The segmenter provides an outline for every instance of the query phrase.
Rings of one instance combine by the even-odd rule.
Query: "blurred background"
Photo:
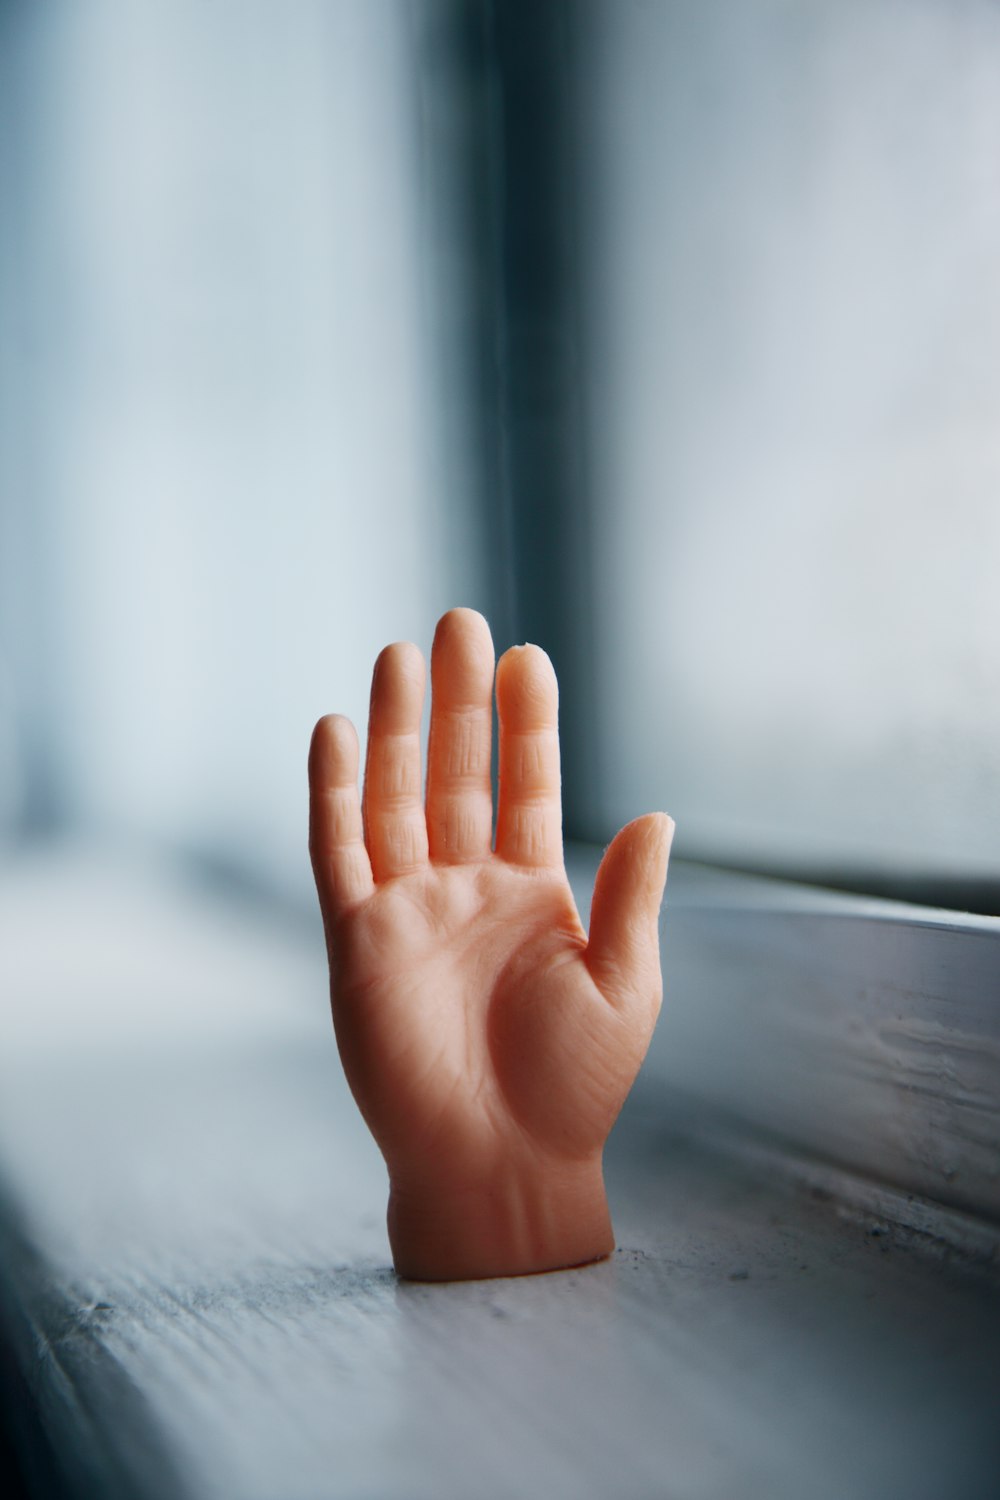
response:
[[[285,901],[312,900],[305,844],[304,750],[318,714],[337,709],[364,725],[371,660],[390,638],[429,644],[437,615],[456,602],[486,611],[499,648],[530,638],[549,648],[562,680],[567,833],[605,842],[623,820],[656,806],[673,812],[685,856],[1000,912],[1000,7],[985,0],[355,0],[134,6],[0,3],[0,837],[11,860],[56,839],[125,848],[226,872]]]

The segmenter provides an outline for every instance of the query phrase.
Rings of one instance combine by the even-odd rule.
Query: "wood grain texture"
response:
[[[661,932],[665,982],[664,1011],[647,1066],[656,1076],[731,1118],[735,1130],[756,1129],[797,1153],[838,1165],[890,1188],[1000,1224],[1000,919],[917,907],[681,865],[672,872]],[[596,854],[579,848],[572,857],[575,880],[584,889],[596,866]]]
[[[26,901],[0,952],[5,1014],[14,1013],[30,952],[70,894],[87,908],[92,971],[79,980],[91,1025],[62,1031],[68,996],[33,987],[34,1018],[9,1024],[0,1056],[0,1313],[4,1339],[32,1408],[19,1436],[35,1494],[288,1500],[464,1497],[826,1497],[991,1500],[999,1454],[992,1420],[999,1400],[997,1283],[974,1267],[930,1261],[902,1244],[890,1226],[840,1215],[836,1201],[792,1187],[782,1173],[706,1150],[670,1112],[667,1094],[652,1075],[631,1099],[608,1148],[608,1175],[620,1246],[613,1258],[597,1266],[535,1278],[445,1286],[401,1284],[390,1270],[384,1226],[385,1173],[343,1083],[328,1022],[319,928],[303,939],[257,915],[241,927],[229,905],[152,881],[142,899],[144,920],[122,928],[120,910],[136,915],[137,881],[129,871],[92,881],[89,900],[77,880],[38,879],[39,923],[32,928]],[[200,1003],[217,1013],[172,1026],[133,1024],[116,1046],[99,1011],[115,1016],[144,1007],[142,977],[158,913],[172,944],[158,947],[154,989],[168,994],[201,955]]]

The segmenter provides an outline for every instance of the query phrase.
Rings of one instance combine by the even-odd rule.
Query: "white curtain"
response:
[[[266,870],[269,878],[304,885],[304,760],[311,723],[325,710],[348,711],[363,730],[372,657],[388,639],[426,638],[438,613],[453,602],[476,603],[481,583],[456,538],[433,438],[435,364],[425,308],[412,17],[404,0],[136,7],[99,0],[81,7],[9,8],[6,14],[0,365],[7,397],[0,418],[3,534],[0,703],[22,727],[0,740],[0,815],[13,827],[33,776],[61,820],[93,832],[203,849]]]

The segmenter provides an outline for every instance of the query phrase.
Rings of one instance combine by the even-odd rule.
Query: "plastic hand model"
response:
[[[602,1176],[602,1148],[646,1052],[662,998],[656,927],[674,824],[658,812],[625,826],[608,848],[597,876],[588,941],[563,866],[556,679],[547,654],[533,645],[509,649],[497,665],[495,686],[499,725],[499,788],[495,849],[492,840],[491,743],[495,653],[486,620],[472,610],[454,609],[439,621],[431,657],[432,701],[425,803],[421,797],[420,725],[425,682],[424,658],[413,644],[390,644],[378,657],[373,676],[363,804],[358,801],[358,738],[349,720],[333,714],[318,722],[310,750],[310,846],[330,957],[333,1016],[340,1053],[352,1092],[387,1162],[390,1184],[388,1228],[396,1271],[407,1278],[441,1280],[514,1275],[576,1265],[604,1257],[615,1247]]]

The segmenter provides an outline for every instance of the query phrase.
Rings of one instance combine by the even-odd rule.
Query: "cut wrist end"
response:
[[[457,1188],[438,1186],[415,1193],[392,1185],[387,1223],[395,1269],[405,1279],[425,1281],[467,1280],[534,1274],[586,1265],[610,1256],[616,1245],[605,1193],[600,1160],[531,1178],[495,1176],[490,1182]]]

